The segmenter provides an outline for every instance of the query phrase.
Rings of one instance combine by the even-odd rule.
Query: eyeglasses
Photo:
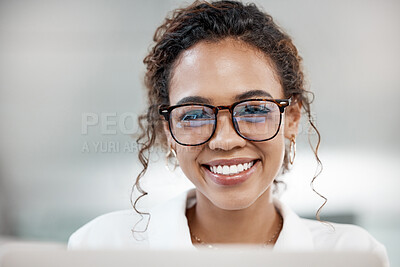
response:
[[[250,99],[237,102],[229,106],[214,106],[206,104],[185,104],[170,106],[161,105],[159,108],[159,114],[163,116],[168,123],[171,134],[174,140],[178,143],[185,146],[196,146],[201,145],[209,141],[216,131],[218,111],[227,109],[231,114],[232,123],[237,134],[243,138],[250,141],[260,142],[269,140],[273,138],[278,134],[282,119],[282,114],[285,108],[290,105],[290,98],[288,99]]]

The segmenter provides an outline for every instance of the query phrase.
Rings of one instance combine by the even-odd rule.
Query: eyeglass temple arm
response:
[[[164,117],[164,119],[168,121],[169,119],[169,111],[166,106],[160,106],[158,112],[159,110],[159,114]]]
[[[281,113],[283,113],[285,108],[289,106],[292,102],[291,98],[287,98],[289,99],[275,99],[275,100],[278,105],[280,109]]]

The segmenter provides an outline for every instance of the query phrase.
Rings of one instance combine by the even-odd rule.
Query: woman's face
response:
[[[289,122],[282,123],[279,133],[273,139],[262,142],[254,142],[245,140],[235,132],[231,119],[229,111],[223,110],[218,113],[217,127],[212,139],[203,145],[191,147],[178,145],[172,138],[166,126],[165,128],[169,143],[176,151],[180,167],[202,195],[214,205],[224,210],[237,210],[249,207],[264,193],[270,194],[270,188],[282,165],[285,147],[284,138],[296,134],[289,131],[285,132],[285,124]],[[222,105],[230,105],[242,98],[284,98],[282,87],[267,58],[255,49],[232,39],[226,39],[216,43],[201,42],[183,52],[176,63],[172,73],[169,95],[170,104],[173,105],[186,100],[193,102],[196,98],[215,106]],[[210,170],[210,166],[226,166],[239,165],[246,166],[245,162],[254,166],[234,175],[215,174]],[[233,183],[228,181],[229,177],[236,179]],[[283,120],[288,120],[287,116]]]

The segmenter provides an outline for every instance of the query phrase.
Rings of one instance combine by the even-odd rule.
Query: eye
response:
[[[206,126],[209,125],[214,125],[215,117],[212,109],[205,107],[194,107],[186,106],[177,109],[176,115],[176,126],[179,128],[186,128],[186,129]]]
[[[209,114],[203,110],[199,109],[195,110],[191,110],[182,115],[181,119],[179,120],[184,121],[186,121],[204,119],[210,119],[212,118],[211,114]]]
[[[235,116],[240,116],[259,115],[267,115],[270,111],[271,113],[271,109],[265,105],[259,104],[261,105],[249,105],[241,106],[235,109]]]

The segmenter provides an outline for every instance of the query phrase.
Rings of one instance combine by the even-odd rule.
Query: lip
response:
[[[258,159],[256,158],[233,158],[231,159],[219,159],[215,160],[205,163],[201,164],[204,165],[214,166],[221,165],[235,165],[239,164],[248,163],[252,161],[256,161]]]
[[[232,186],[237,185],[243,183],[251,177],[251,176],[255,171],[258,166],[260,161],[256,159],[253,165],[250,169],[249,169],[233,175],[229,175],[217,174],[212,172],[206,167],[202,165],[202,167],[204,170],[206,176],[215,183],[219,185],[226,186]],[[247,161],[243,161],[243,159],[240,161],[236,161],[237,163],[233,163],[234,161],[232,160],[223,160],[219,161],[219,160],[214,161],[207,164],[212,166],[217,165],[231,165],[252,161],[252,160]],[[219,164],[215,164],[211,165],[210,163],[213,163],[216,162]],[[220,164],[222,162],[225,164]],[[233,159],[236,160],[240,160],[238,159]]]

